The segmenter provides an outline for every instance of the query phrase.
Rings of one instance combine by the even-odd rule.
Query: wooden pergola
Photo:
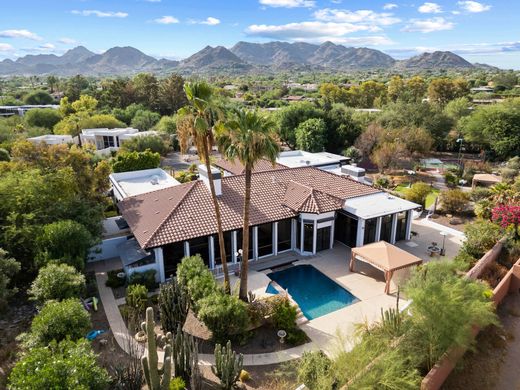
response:
[[[385,285],[385,293],[389,295],[390,283],[395,271],[417,265],[422,264],[422,259],[411,254],[385,241],[380,241],[351,249],[350,271],[354,273],[354,266],[355,260],[359,260],[369,264],[378,269],[384,272],[386,284]]]

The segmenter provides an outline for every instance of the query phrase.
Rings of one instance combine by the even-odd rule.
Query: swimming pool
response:
[[[311,320],[340,309],[358,301],[356,297],[319,271],[311,265],[298,265],[281,271],[273,272],[267,275],[272,280],[278,283],[282,288],[286,289],[299,306],[306,318]],[[271,292],[276,291],[270,284],[267,288],[267,292]]]

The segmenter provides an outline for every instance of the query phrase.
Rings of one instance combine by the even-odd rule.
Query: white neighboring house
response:
[[[327,170],[327,169],[338,168],[349,163],[350,162],[350,158],[327,152],[323,152],[313,153],[301,150],[295,150],[293,151],[289,151],[281,152],[276,160],[277,163],[289,168],[309,166]]]
[[[181,184],[165,171],[159,168],[153,168],[155,169],[150,169],[117,173],[113,173],[109,175],[109,179],[112,185],[114,197],[117,202],[129,197],[178,185]]]
[[[94,129],[83,129],[80,135],[81,142],[82,144],[89,143],[94,144],[98,154],[107,155],[113,151],[117,151],[125,140],[140,136],[155,135],[158,133],[154,131],[145,131],[141,132],[137,129],[133,128],[116,128],[112,129],[104,128],[96,128]]]
[[[27,138],[27,142],[28,141],[34,144],[40,144],[45,143],[48,145],[71,144],[75,143],[72,136],[68,135],[46,134],[48,135],[44,135],[35,137]]]

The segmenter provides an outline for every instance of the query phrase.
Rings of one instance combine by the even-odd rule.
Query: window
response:
[[[189,247],[191,256],[198,254],[201,256],[207,266],[210,267],[209,244],[209,236],[202,236],[204,237],[199,237],[189,240]]]
[[[227,231],[229,232],[224,232],[224,244],[226,255],[226,260],[228,263],[232,261],[232,240],[233,236],[232,231]],[[214,248],[214,252],[215,266],[222,264],[220,253],[220,248],[218,234],[214,235],[213,236]]]
[[[357,240],[357,236],[358,220],[348,215],[342,213],[338,213],[336,218],[334,231],[335,235],[335,239],[352,248],[356,246]]]
[[[104,148],[114,147],[114,137],[112,136],[103,136],[103,142]]]
[[[317,229],[317,233],[316,252],[328,249],[330,249],[331,227],[331,226],[321,228]]]
[[[249,260],[253,260],[253,250],[254,246],[253,237],[253,232],[254,228],[250,226],[249,231],[249,243],[248,258]],[[243,235],[243,231],[239,230],[238,232],[237,230],[237,250],[242,248]]]
[[[165,275],[166,278],[170,278],[171,276],[176,274],[177,264],[179,264],[184,256],[184,241],[180,242],[177,242],[163,246],[163,256]]]
[[[314,223],[304,223],[304,246],[303,250],[306,252],[313,252],[313,246],[314,236],[313,238],[314,230]]]
[[[292,219],[286,219],[278,222],[278,252],[280,252],[291,249],[292,229]]]
[[[363,245],[369,244],[375,242],[376,238],[377,222],[377,218],[373,218],[365,221],[364,240]]]
[[[273,223],[265,223],[267,224],[258,225],[258,230],[257,234],[258,242],[258,256],[260,257],[269,255],[273,253]]]
[[[407,226],[408,214],[406,211],[398,214],[397,215],[397,222],[396,237],[396,241],[402,240],[406,239],[406,232]]]
[[[385,241],[387,242],[391,242],[392,222],[392,215],[387,215],[382,217],[381,226],[381,232],[380,239]]]
[[[299,251],[301,251],[302,250],[301,245],[301,221],[299,220],[297,220],[296,225],[297,225],[296,234],[296,246]]]

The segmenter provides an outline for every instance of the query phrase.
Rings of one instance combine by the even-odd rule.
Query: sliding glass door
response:
[[[289,250],[292,248],[292,219],[286,219],[278,222],[278,236],[277,238],[278,252]]]
[[[392,215],[387,215],[382,217],[381,225],[381,229],[380,240],[382,240],[390,243],[391,242],[392,222]]]
[[[273,223],[265,223],[267,224],[258,225],[257,238],[258,236],[258,257],[266,256],[268,255],[272,255],[274,251],[273,250]]]

